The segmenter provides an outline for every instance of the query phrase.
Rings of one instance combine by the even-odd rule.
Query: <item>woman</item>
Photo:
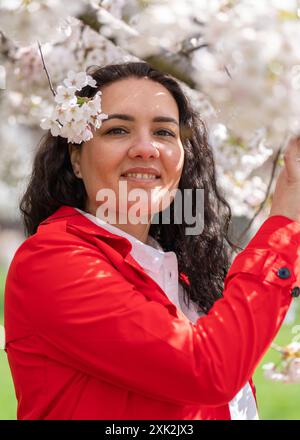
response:
[[[212,419],[257,418],[252,374],[277,333],[293,298],[299,295],[300,272],[297,258],[300,239],[300,166],[296,159],[298,147],[296,139],[289,143],[285,157],[285,166],[278,180],[270,215],[244,250],[237,256],[229,269],[230,242],[227,235],[231,211],[219,193],[216,184],[213,157],[208,144],[204,125],[192,108],[175,80],[143,63],[129,63],[103,67],[92,72],[98,87],[86,86],[80,96],[90,97],[102,90],[102,109],[108,116],[90,141],[69,145],[66,139],[48,134],[37,152],[29,185],[20,205],[28,237],[16,252],[8,273],[5,296],[6,349],[18,400],[18,419]],[[170,224],[154,221],[153,206],[157,212],[167,209],[162,195],[174,190],[183,194],[185,189],[195,189],[204,188],[204,229],[199,235],[187,234],[185,216],[180,224],[173,219]],[[133,206],[129,197],[124,195],[120,182],[131,191],[143,191],[149,198],[140,205],[140,221],[133,221],[128,208]],[[101,189],[109,190],[124,204],[122,210],[109,203],[107,210],[114,219],[111,225],[99,211],[105,202],[99,195]],[[170,200],[170,214],[175,212],[175,197]],[[126,222],[119,220],[125,212]],[[193,202],[193,215],[198,214]]]

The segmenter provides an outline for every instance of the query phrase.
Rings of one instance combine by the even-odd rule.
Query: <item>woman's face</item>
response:
[[[124,195],[126,184],[128,194],[133,190],[132,194],[141,193],[149,198],[147,203],[144,199],[135,198],[133,203],[126,195],[127,209],[139,200],[142,201],[140,214],[151,207],[153,213],[165,208],[170,203],[162,202],[163,195],[172,190],[176,192],[182,171],[184,159],[184,149],[180,138],[179,123],[179,112],[176,101],[165,87],[147,78],[130,78],[115,82],[102,88],[102,111],[108,115],[108,119],[104,120],[100,129],[95,132],[94,137],[79,149],[73,149],[70,154],[74,169],[78,172],[78,176],[82,178],[88,195],[86,210],[96,215],[97,210],[104,200],[98,195],[108,190],[109,194],[115,193],[116,211],[120,212],[119,201]]]

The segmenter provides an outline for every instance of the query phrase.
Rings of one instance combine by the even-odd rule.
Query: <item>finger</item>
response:
[[[293,137],[288,140],[286,148],[284,152],[284,156],[285,170],[287,174],[287,177],[290,182],[300,182],[300,137]]]

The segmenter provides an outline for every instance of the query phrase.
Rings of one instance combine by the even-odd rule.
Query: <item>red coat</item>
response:
[[[5,315],[6,349],[18,400],[18,419],[230,419],[228,403],[250,379],[257,365],[277,333],[292,300],[291,288],[300,283],[299,249],[300,239],[300,225],[284,216],[274,216],[266,220],[244,251],[235,258],[225,281],[224,297],[216,302],[208,314],[193,324],[170,301],[166,295],[130,255],[131,245],[126,238],[114,235],[90,221],[73,208],[64,205],[39,226],[37,233],[26,240],[17,251],[10,266],[5,289]]]

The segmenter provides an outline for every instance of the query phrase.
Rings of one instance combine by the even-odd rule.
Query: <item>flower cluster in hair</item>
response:
[[[89,75],[84,72],[77,73],[69,70],[67,78],[63,82],[64,85],[59,85],[55,94],[54,99],[57,104],[53,110],[50,117],[43,118],[40,125],[42,129],[50,130],[52,135],[67,138],[69,143],[78,143],[85,142],[93,138],[93,128],[96,129],[100,128],[103,120],[107,118],[106,114],[102,113],[101,106],[101,91],[97,91],[95,95],[91,98],[77,96],[76,93],[80,91],[87,86],[96,87],[96,81]]]

